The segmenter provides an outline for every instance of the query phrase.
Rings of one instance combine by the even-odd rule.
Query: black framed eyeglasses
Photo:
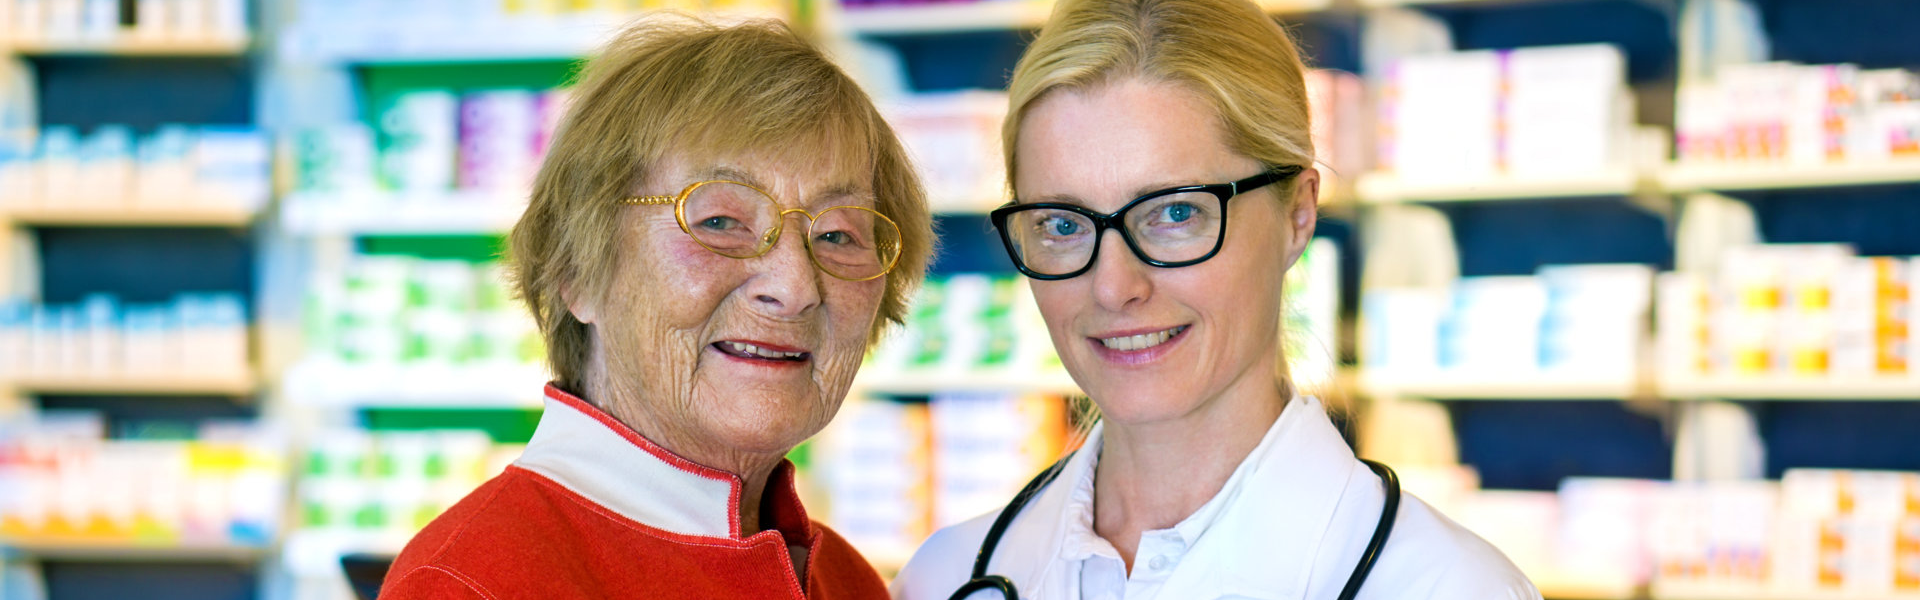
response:
[[[1247,178],[1227,183],[1175,187],[1151,192],[1134,199],[1113,213],[1102,214],[1078,205],[1062,203],[1010,203],[992,211],[990,217],[1016,267],[1027,276],[1042,280],[1063,280],[1088,272],[1097,255],[1104,232],[1115,228],[1135,256],[1148,265],[1173,269],[1201,263],[1215,256],[1223,245],[1228,201],[1243,193],[1291,178],[1304,171],[1302,166],[1276,167]]]

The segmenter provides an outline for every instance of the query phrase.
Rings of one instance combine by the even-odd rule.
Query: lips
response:
[[[746,341],[726,340],[710,344],[717,352],[740,359],[780,362],[804,362],[810,359],[811,353],[802,350],[769,344]]]

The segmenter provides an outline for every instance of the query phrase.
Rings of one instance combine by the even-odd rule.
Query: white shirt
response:
[[[1112,546],[1092,531],[1093,480],[1102,430],[1096,427],[1085,449],[1072,457],[1056,481],[1037,494],[1011,524],[995,550],[987,572],[1011,579],[1023,599],[1332,599],[1340,593],[1375,529],[1385,497],[1379,478],[1351,453],[1316,398],[1302,397],[1290,402],[1256,448],[1240,463],[1219,492],[1192,515],[1170,529],[1143,532],[1130,577]],[[1364,599],[1540,599],[1538,591],[1499,551],[1409,494],[1402,497],[1391,536],[1358,597]],[[895,600],[944,600],[966,581],[981,543],[998,510],[933,534],[892,582]],[[991,591],[969,597],[998,599]]]

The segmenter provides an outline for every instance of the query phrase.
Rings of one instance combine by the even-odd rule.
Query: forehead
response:
[[[873,177],[872,162],[863,144],[857,147],[852,144],[819,136],[812,139],[762,145],[754,148],[712,149],[690,147],[681,152],[671,152],[658,163],[649,178],[654,187],[676,187],[706,180],[731,180],[754,185],[777,195],[784,193],[818,194],[828,192],[870,195]]]
[[[1211,106],[1179,85],[1128,79],[1090,88],[1056,90],[1039,99],[1023,117],[1017,140],[1016,194],[1021,197],[1066,196],[1101,205],[1128,200],[1141,193],[1175,185],[1210,183],[1243,170],[1252,160],[1234,153]]]

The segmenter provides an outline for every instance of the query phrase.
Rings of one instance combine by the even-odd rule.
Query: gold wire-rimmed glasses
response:
[[[809,225],[804,244],[813,263],[829,276],[850,281],[866,281],[881,277],[892,269],[900,255],[900,231],[894,221],[872,209],[855,206],[833,206],[816,214],[799,208],[781,209],[769,193],[753,185],[729,180],[711,180],[692,183],[675,195],[654,195],[623,198],[620,203],[632,205],[674,205],[678,226],[703,247],[714,253],[737,259],[749,259],[764,255],[780,240],[787,215],[795,212],[808,217]]]

